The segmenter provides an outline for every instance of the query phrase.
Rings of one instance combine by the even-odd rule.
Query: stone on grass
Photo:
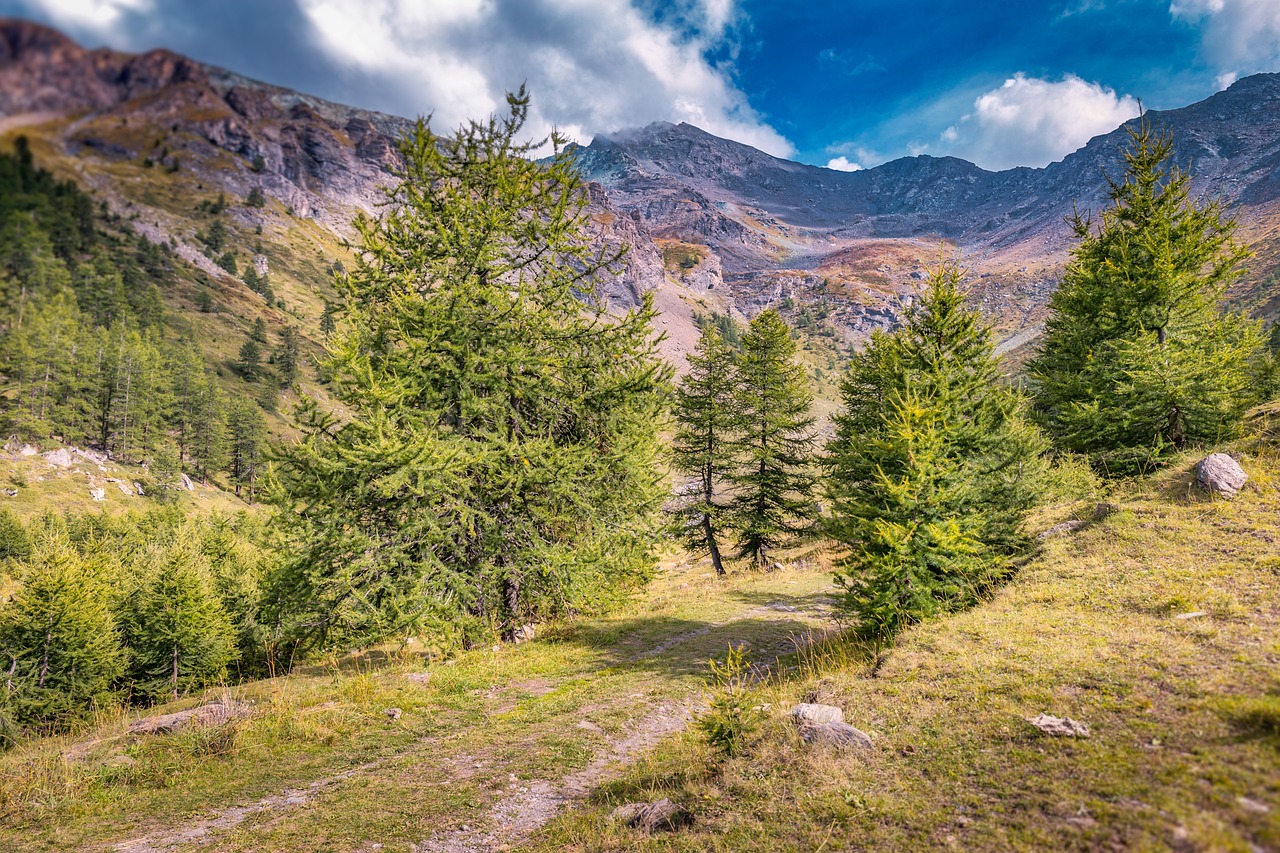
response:
[[[867,734],[856,728],[843,722],[833,721],[822,723],[801,723],[799,730],[800,737],[808,744],[827,745],[843,749],[851,747],[869,749],[873,746],[872,740]]]
[[[400,719],[402,715],[402,710],[396,706],[385,710],[384,713],[389,721],[396,721]]]
[[[249,705],[234,701],[225,703],[217,702],[174,713],[141,719],[130,725],[128,730],[130,734],[153,735],[174,733],[188,728],[197,728],[222,724],[242,718],[249,714]]]
[[[194,486],[190,478],[184,473],[180,475],[180,481],[183,488],[188,491],[194,491]]]
[[[800,724],[819,724],[835,722],[844,723],[844,715],[842,709],[834,705],[811,703],[800,703],[795,706],[790,713],[793,720]]]
[[[536,629],[534,624],[527,624],[521,626],[513,632],[512,639],[515,644],[519,644],[533,640],[535,635]]]
[[[1214,453],[1199,462],[1195,465],[1196,482],[1201,488],[1228,498],[1233,497],[1247,482],[1248,476],[1232,457],[1224,453]]]
[[[675,830],[692,822],[693,817],[689,811],[673,802],[667,797],[652,803],[629,803],[618,807],[612,813],[612,818],[631,827],[648,832],[663,830]]]
[[[1088,738],[1090,733],[1087,725],[1068,718],[1060,718],[1042,713],[1032,718],[1028,718],[1028,722],[1042,732],[1051,736]]]
[[[50,466],[59,467],[70,467],[73,463],[70,452],[65,448],[59,448],[59,449],[43,454],[43,457]]]

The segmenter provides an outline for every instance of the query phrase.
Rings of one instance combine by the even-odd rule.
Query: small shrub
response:
[[[709,746],[722,756],[736,755],[759,727],[761,716],[748,685],[749,671],[743,645],[735,646],[730,644],[725,662],[708,661],[713,676],[709,709],[696,719],[695,724]]]

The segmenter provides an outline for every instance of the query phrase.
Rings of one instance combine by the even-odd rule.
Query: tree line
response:
[[[107,215],[70,181],[59,182],[46,170],[36,167],[27,140],[18,138],[14,154],[0,156],[0,368],[6,387],[0,399],[0,431],[31,442],[49,439],[95,447],[121,460],[148,464],[161,491],[182,470],[204,480],[225,470],[237,491],[253,492],[262,468],[267,426],[259,406],[251,398],[227,395],[195,344],[174,345],[166,338],[163,307],[157,283],[169,281],[176,260],[169,246],[98,228]],[[272,356],[281,384],[291,385],[298,377],[299,337],[296,329],[286,328]],[[255,326],[235,368],[252,382],[263,376],[261,346],[268,342],[264,325]]]

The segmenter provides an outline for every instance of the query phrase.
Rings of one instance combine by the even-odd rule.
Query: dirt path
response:
[[[497,756],[488,772],[505,784],[492,786],[495,795],[456,815],[454,825],[418,837],[414,849],[420,853],[477,853],[516,846],[570,805],[587,797],[600,784],[616,776],[662,740],[686,728],[705,703],[697,689],[697,677],[686,675],[653,681],[647,700],[615,736],[599,744],[603,730],[586,718],[588,713],[624,714],[636,704],[637,693],[609,696],[562,711],[557,733],[576,727],[583,738],[596,742],[588,764],[559,778],[534,778],[519,782],[500,757],[506,752],[533,753],[538,746],[538,733],[527,734],[514,726],[503,735],[480,732],[484,757]],[[229,807],[203,818],[114,844],[115,853],[157,853],[187,849],[270,849],[271,841],[260,836],[315,810],[358,814],[358,807],[343,799],[351,785],[380,784],[387,773],[411,773],[421,768],[448,768],[439,784],[449,788],[472,778],[474,758],[455,742],[469,735],[462,733],[446,737],[418,739],[394,754],[250,802]],[[758,672],[768,672],[777,655],[793,649],[800,627],[809,632],[826,625],[827,606],[820,598],[777,600],[743,609],[692,630],[677,631],[638,652],[615,657],[611,669],[649,671],[657,660],[679,670],[693,670],[726,641],[737,642],[747,636],[764,658],[758,657]],[[585,671],[580,676],[595,677],[597,672]]]

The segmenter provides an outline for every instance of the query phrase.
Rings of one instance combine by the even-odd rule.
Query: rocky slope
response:
[[[1011,350],[1032,340],[1071,246],[1065,219],[1074,204],[1095,209],[1105,201],[1105,174],[1119,174],[1126,131],[1121,127],[1046,168],[989,172],[957,158],[912,157],[851,174],[790,162],[685,125],[661,123],[600,137],[578,150],[585,174],[592,181],[591,230],[603,245],[631,247],[626,267],[606,295],[617,306],[635,305],[645,291],[658,290],[670,355],[677,360],[696,338],[694,313],[722,312],[747,319],[766,306],[779,306],[814,337],[837,349],[856,343],[873,329],[891,327],[932,264],[959,251],[969,269],[972,298],[988,312]],[[23,21],[0,20],[0,134],[27,133],[42,143],[36,150],[138,223],[143,232],[174,241],[180,252],[214,278],[221,274],[200,254],[191,201],[220,191],[237,200],[258,187],[268,198],[266,209],[234,211],[247,242],[251,230],[279,248],[303,288],[315,291],[324,272],[312,251],[332,261],[354,211],[374,207],[397,162],[394,139],[409,127],[408,120],[335,104],[219,70],[160,49],[139,55],[84,49],[54,30]],[[1280,75],[1256,75],[1194,106],[1149,115],[1175,135],[1178,162],[1194,171],[1197,192],[1222,195],[1232,204],[1259,256],[1234,296],[1265,315],[1274,314],[1272,272],[1280,263],[1275,223],[1280,213]]]

